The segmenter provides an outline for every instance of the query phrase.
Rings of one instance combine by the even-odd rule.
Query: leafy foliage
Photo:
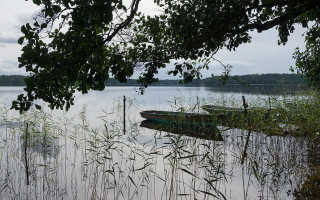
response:
[[[20,67],[25,67],[26,71],[30,73],[30,77],[25,79],[27,96],[20,95],[17,101],[13,101],[12,108],[22,111],[28,110],[34,100],[39,99],[49,102],[52,109],[56,108],[67,109],[73,104],[74,94],[76,90],[86,93],[91,89],[98,90],[104,90],[104,80],[108,79],[110,73],[121,82],[125,82],[127,77],[131,76],[136,62],[130,54],[129,49],[126,55],[122,53],[120,42],[112,41],[123,27],[127,26],[133,18],[137,11],[140,0],[133,0],[131,5],[128,9],[121,0],[106,1],[102,0],[32,0],[35,4],[44,6],[33,25],[27,24],[21,27],[21,31],[25,35],[17,41],[21,44],[26,43],[22,49],[23,53],[19,59]],[[122,15],[129,13],[124,20]]]
[[[320,0],[299,0],[295,1],[285,0],[253,0],[249,1],[231,0],[226,1],[214,0],[201,0],[191,1],[179,0],[175,1],[169,0],[158,0],[157,3],[165,11],[162,15],[151,18],[142,16],[137,22],[139,28],[134,39],[140,46],[148,44],[148,48],[155,52],[164,52],[165,56],[161,55],[161,57],[167,56],[173,59],[182,59],[186,61],[199,59],[199,63],[205,63],[201,66],[195,67],[194,63],[190,67],[190,62],[184,63],[176,63],[175,70],[168,72],[175,75],[179,73],[188,81],[195,77],[199,77],[199,69],[208,68],[208,63],[213,60],[212,56],[222,48],[226,48],[231,51],[236,49],[240,44],[251,42],[250,32],[254,30],[261,32],[270,29],[274,27],[278,29],[279,35],[279,39],[278,43],[285,45],[288,40],[288,36],[295,30],[294,25],[299,24],[308,29],[307,30],[306,36],[307,48],[305,52],[298,52],[295,54],[297,59],[297,71],[302,75],[306,75],[311,85],[320,85],[320,80],[317,72],[319,64],[319,38],[320,36],[318,26],[320,14]],[[228,69],[222,78],[227,80],[228,74]],[[313,27],[309,29],[309,23],[316,23]],[[227,69],[230,66],[223,66]]]
[[[317,89],[318,90],[320,90],[320,75],[319,77],[320,71],[320,26],[319,22],[316,22],[306,35],[306,50],[301,52],[298,48],[292,57],[296,59],[297,72],[304,76],[308,78],[307,80],[310,87],[311,86]],[[320,18],[320,13],[319,16]]]
[[[121,82],[125,82],[137,68],[142,69],[138,82],[145,87],[159,80],[155,77],[159,69],[166,67],[166,63],[176,59],[175,68],[168,74],[179,75],[186,83],[201,77],[200,70],[209,67],[210,61],[215,61],[213,55],[222,48],[226,48],[231,51],[236,49],[240,45],[251,41],[250,32],[254,30],[260,32],[276,27],[279,32],[279,44],[286,44],[288,37],[294,30],[294,25],[299,24],[306,28],[306,51],[302,52],[298,51],[293,55],[296,59],[298,72],[308,78],[310,86],[320,86],[319,72],[319,35],[320,0],[252,0],[248,1],[238,0],[196,0],[192,1],[180,0],[154,0],[164,13],[151,17],[136,13],[140,0],[131,0],[131,6],[125,6],[122,0],[33,0],[34,3],[44,7],[33,25],[27,24],[20,29],[25,34],[18,42],[26,45],[22,48],[23,53],[19,59],[20,67],[25,67],[31,76],[25,80],[27,95],[19,97],[18,101],[13,102],[13,108],[21,111],[28,110],[34,100],[41,99],[49,103],[51,108],[68,109],[73,103],[74,98],[73,94],[76,90],[86,93],[91,89],[96,90],[104,90],[104,82],[111,75]],[[230,66],[223,65],[227,70],[222,80],[228,80]],[[310,24],[314,24],[310,29]]]

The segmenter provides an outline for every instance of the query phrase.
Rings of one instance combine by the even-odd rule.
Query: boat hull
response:
[[[149,111],[144,111],[140,112],[141,117],[142,117],[148,120],[159,122],[178,122],[183,123],[181,122],[188,123],[211,123],[215,124],[217,121],[219,117],[219,115],[204,114],[190,113],[173,112],[167,111],[163,111],[147,110]]]
[[[263,116],[264,119],[269,118],[271,109],[269,109],[257,107],[248,109],[246,110],[242,108],[232,108],[220,106],[207,105],[203,105],[205,106],[202,106],[203,110],[204,110],[211,114],[216,115],[224,115],[226,120],[227,119],[234,118],[234,119],[239,118],[246,118],[250,119],[254,118],[258,116]]]

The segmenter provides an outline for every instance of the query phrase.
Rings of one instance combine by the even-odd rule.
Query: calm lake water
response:
[[[223,90],[214,88],[196,87],[149,87],[143,96],[136,87],[109,87],[100,92],[90,92],[86,95],[76,94],[75,105],[66,113],[62,111],[51,111],[43,104],[44,111],[31,111],[21,116],[16,112],[7,110],[10,104],[24,89],[17,87],[0,87],[1,112],[0,141],[1,152],[0,163],[0,199],[147,199],[320,199],[316,192],[319,185],[314,184],[314,176],[319,180],[320,164],[312,145],[303,137],[292,137],[268,136],[261,133],[253,132],[248,137],[248,131],[220,126],[221,138],[213,140],[208,140],[169,133],[165,131],[146,128],[139,113],[144,110],[163,110],[172,111],[185,110],[189,112],[203,112],[200,105],[211,104],[238,107],[242,106],[242,96],[244,96],[250,107],[260,106],[271,107],[269,99],[288,99],[292,95],[280,96],[281,88],[275,92],[261,87],[250,90],[229,88]],[[126,96],[125,136],[123,120],[123,95]]]

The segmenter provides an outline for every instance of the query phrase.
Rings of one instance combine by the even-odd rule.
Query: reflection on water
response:
[[[3,123],[0,128],[0,146],[1,150],[0,165],[0,199],[7,199],[161,199],[317,199],[319,195],[319,149],[304,138],[290,137],[268,136],[258,132],[250,132],[235,128],[218,127],[220,132],[214,140],[209,140],[187,136],[188,132],[198,132],[198,129],[185,129],[146,124],[139,115],[140,110],[145,110],[160,102],[165,109],[172,110],[190,105],[191,111],[197,103],[191,100],[182,105],[178,97],[166,96],[162,93],[156,96],[156,89],[153,90],[150,99],[158,102],[143,103],[140,96],[128,98],[126,122],[126,134],[123,135],[123,121],[121,100],[122,92],[114,90],[109,93],[100,93],[85,97],[79,101],[91,100],[94,105],[89,104],[86,109],[78,109],[74,117],[49,112],[33,111],[18,117],[2,108],[1,118],[13,123]],[[107,104],[103,112],[94,108],[104,100]],[[206,90],[199,88],[191,92],[198,92],[199,96],[205,96]],[[120,98],[115,100],[106,99],[106,94]],[[185,96],[190,95],[190,90],[182,91]],[[167,134],[176,131],[184,134]],[[164,94],[175,93],[171,90]],[[246,148],[247,137],[249,142]]]
[[[221,141],[223,140],[220,131],[216,126],[204,124],[188,124],[184,123],[180,124],[175,123],[155,122],[147,120],[143,120],[140,124],[140,127],[144,127],[150,129],[166,132],[181,135],[186,135],[192,137],[200,138],[203,139]]]

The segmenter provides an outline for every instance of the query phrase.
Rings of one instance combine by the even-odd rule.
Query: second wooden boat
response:
[[[266,118],[269,117],[271,109],[268,109],[260,107],[256,107],[245,110],[244,108],[234,108],[219,106],[209,105],[206,105],[202,106],[202,109],[210,113],[210,114],[219,115],[225,115],[226,119],[230,118],[231,117],[239,117],[243,118],[245,117],[245,113],[247,112],[247,116],[248,118],[257,116],[262,115]]]
[[[204,108],[202,109],[210,113],[214,114],[227,115],[231,115],[237,113],[241,113],[241,114],[245,112],[245,109],[241,108],[234,108],[219,106],[209,105],[205,105],[201,107]]]

